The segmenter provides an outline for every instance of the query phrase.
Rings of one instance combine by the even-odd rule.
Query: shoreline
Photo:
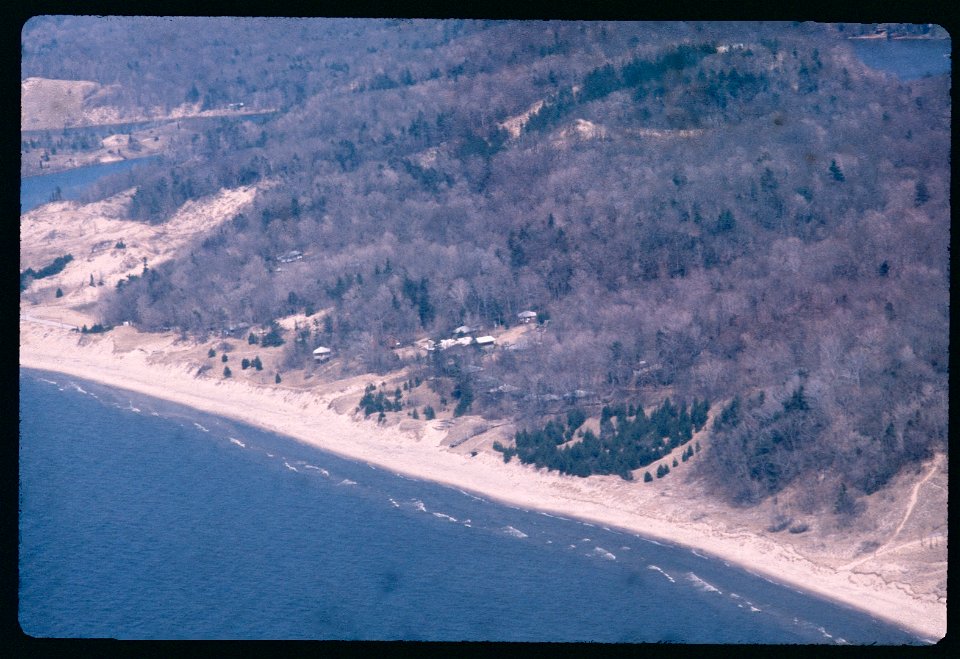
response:
[[[278,433],[318,449],[407,476],[467,491],[506,505],[580,519],[704,553],[769,580],[866,613],[933,643],[946,634],[946,609],[940,603],[907,594],[901,588],[874,575],[835,569],[812,561],[775,539],[711,520],[709,511],[690,519],[679,482],[664,483],[652,488],[611,475],[585,479],[542,471],[515,461],[505,465],[499,456],[480,451],[475,457],[449,451],[442,444],[447,431],[437,422],[381,426],[370,420],[360,420],[334,410],[333,401],[356,392],[358,401],[363,385],[344,381],[324,383],[319,391],[304,391],[282,386],[257,386],[236,381],[195,377],[195,364],[154,364],[146,349],[119,350],[110,334],[82,337],[61,328],[33,325],[20,319],[20,367],[60,373],[169,401]],[[160,337],[172,344],[175,337]]]

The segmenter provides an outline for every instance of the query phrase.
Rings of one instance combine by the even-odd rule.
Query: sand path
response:
[[[932,460],[925,476],[913,486],[904,514],[898,526],[882,545],[868,555],[841,566],[839,570],[851,570],[878,556],[922,543],[923,539],[907,542],[895,547],[891,546],[906,524],[912,514],[917,503],[920,490],[940,468],[945,457],[941,454],[937,454]]]

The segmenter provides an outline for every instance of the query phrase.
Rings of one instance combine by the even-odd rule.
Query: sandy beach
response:
[[[935,642],[946,634],[946,597],[930,588],[916,588],[875,568],[882,553],[896,553],[892,544],[859,558],[856,551],[816,551],[816,544],[803,545],[799,538],[765,533],[735,510],[707,500],[695,499],[695,489],[678,477],[649,483],[625,481],[615,476],[595,476],[585,479],[537,470],[514,461],[507,464],[494,452],[453,450],[447,436],[457,427],[472,421],[467,417],[451,422],[402,420],[385,426],[350,415],[369,377],[322,383],[307,389],[197,375],[199,361],[164,359],[183,347],[175,335],[142,334],[127,326],[102,335],[83,335],[21,316],[20,363],[22,367],[53,371],[156,397],[281,433],[321,449],[409,476],[442,483],[517,506],[572,517],[683,545],[740,566],[776,582],[803,589],[872,614]],[[923,466],[927,480],[936,475],[946,482],[944,455]],[[903,530],[912,510],[912,502],[894,536],[905,541]],[[926,480],[912,479],[913,501]],[[946,543],[944,527],[942,573],[946,574]]]

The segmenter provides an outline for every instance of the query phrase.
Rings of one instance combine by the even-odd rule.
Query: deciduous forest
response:
[[[338,374],[385,373],[405,366],[468,413],[515,420],[522,429],[503,454],[571,473],[626,473],[654,459],[660,436],[679,446],[705,426],[711,439],[691,462],[720,498],[747,506],[804,481],[807,508],[855,515],[855,497],[876,491],[899,471],[947,447],[949,300],[949,75],[905,81],[864,67],[837,25],[434,20],[126,18],[45,17],[23,28],[22,76],[97,81],[104,104],[167,110],[185,103],[264,109],[264,115],[211,120],[146,165],[99,182],[88,202],[136,187],[128,214],[139,221],[161,225],[185,202],[227,187],[258,185],[255,206],[199,240],[180,256],[118,283],[101,311],[104,324],[131,322],[145,330],[173,328],[195,336],[271,324],[289,314],[326,312],[282,338],[288,366],[314,368],[310,352],[319,344],[336,350]],[[490,331],[515,326],[523,310],[537,311],[539,325],[527,341],[489,354],[472,347],[401,358],[393,347],[448,336],[462,324]],[[568,445],[584,415],[602,416],[601,432]],[[51,131],[23,149],[80,137]]]

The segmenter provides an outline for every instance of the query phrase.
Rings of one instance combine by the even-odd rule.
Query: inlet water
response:
[[[949,74],[951,70],[951,48],[952,40],[944,39],[900,39],[896,40],[878,39],[851,39],[855,52],[864,64],[872,68],[891,73],[904,80],[911,80],[933,75]]]
[[[59,189],[63,200],[76,200],[101,177],[126,171],[157,157],[148,156],[143,158],[85,166],[50,174],[25,177],[21,179],[20,196],[20,209],[21,214],[50,201],[55,192]]]
[[[53,373],[20,370],[20,477],[19,622],[26,633],[40,637],[95,637],[153,639],[304,639],[566,641],[715,643],[919,643],[921,639],[863,614],[774,583],[683,548],[658,544],[629,533],[501,505],[459,490],[406,478],[364,464],[342,459],[278,435],[169,403]]]

